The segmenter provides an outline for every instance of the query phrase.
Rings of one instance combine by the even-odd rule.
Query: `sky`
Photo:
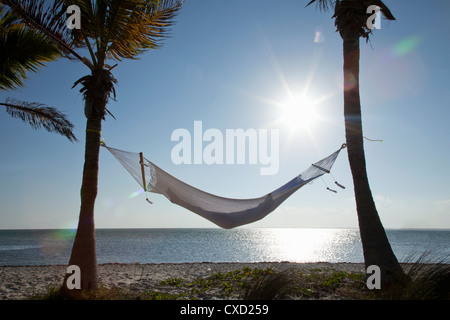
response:
[[[331,12],[320,12],[313,6],[305,8],[307,1],[293,0],[276,1],[272,0],[186,0],[163,47],[142,54],[139,60],[121,62],[115,69],[117,99],[107,106],[117,120],[109,117],[103,122],[102,137],[109,146],[133,152],[143,152],[146,158],[176,177],[207,192],[231,198],[254,198],[271,192],[303,171],[310,165],[335,151],[345,142],[342,85],[342,40],[335,30]],[[384,142],[364,140],[368,177],[379,214],[385,228],[450,228],[450,126],[450,65],[449,56],[450,2],[439,0],[421,1],[385,0],[397,21],[381,21],[381,29],[375,30],[369,43],[361,39],[360,86],[364,136]],[[75,228],[78,220],[85,136],[84,102],[78,88],[70,89],[75,81],[90,71],[80,63],[61,59],[30,75],[24,87],[14,91],[0,92],[0,101],[10,98],[44,103],[62,110],[74,124],[78,142],[72,143],[62,136],[42,130],[36,130],[0,111],[0,229],[34,229]],[[176,206],[159,194],[148,194],[153,204],[146,202],[138,184],[106,149],[102,149],[100,157],[99,188],[95,210],[96,228],[209,228],[215,225],[183,208]],[[271,214],[262,220],[243,227],[272,227],[357,228],[358,224],[351,176],[346,150],[342,150],[332,170],[332,175],[326,175],[296,192]],[[214,129],[223,133],[232,129],[279,130],[278,168],[274,174],[261,175],[261,163],[227,164],[176,164],[171,154],[178,141],[172,141],[171,136],[179,128],[193,135],[195,121],[201,122],[203,130]],[[302,115],[288,112],[290,105],[296,105]],[[334,178],[346,189],[335,187]],[[327,185],[339,193],[326,191]]]

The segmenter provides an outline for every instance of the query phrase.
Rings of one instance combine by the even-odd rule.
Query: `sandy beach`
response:
[[[278,262],[244,263],[210,263],[203,263],[127,264],[107,264],[99,265],[99,280],[102,286],[109,288],[117,287],[132,291],[152,291],[173,293],[178,289],[173,286],[162,285],[161,282],[168,279],[181,278],[186,282],[190,282],[199,279],[218,273],[226,273],[230,271],[241,270],[245,267],[265,269],[270,268],[276,271],[281,271],[289,269],[301,271],[307,273],[313,270],[331,273],[335,271],[344,271],[348,273],[364,273],[364,265],[357,263],[300,263]],[[65,274],[67,266],[0,266],[0,300],[20,300],[27,299],[35,293],[44,291],[48,287],[56,287],[61,284]],[[209,290],[200,294],[195,298],[208,300],[215,299],[225,299],[219,290]]]

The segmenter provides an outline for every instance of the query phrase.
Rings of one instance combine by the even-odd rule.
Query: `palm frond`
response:
[[[315,3],[316,3],[316,7],[322,11],[326,12],[327,10],[328,12],[329,8],[334,6],[334,0],[312,0],[305,6],[307,7],[312,4]]]
[[[23,86],[23,81],[26,77],[29,71],[35,72],[47,62],[57,60],[61,55],[59,50],[56,46],[49,42],[41,35],[35,31],[23,26],[12,25],[14,27],[6,27],[0,30],[0,89],[5,90],[14,89]]]
[[[396,19],[391,12],[387,6],[380,0],[374,0],[373,3],[373,4],[378,6],[379,8],[380,6],[380,10],[383,15],[387,20],[391,20],[392,21],[396,20]]]
[[[47,38],[47,40],[57,45],[61,51],[65,53],[69,59],[71,55],[86,64],[86,58],[81,57],[78,53],[76,53],[71,45],[71,34],[70,29],[67,28],[67,24],[65,8],[65,0],[54,0],[53,6],[45,6],[46,0],[0,0],[1,2],[10,7],[11,10],[29,27],[37,31]]]
[[[66,117],[63,113],[52,107],[45,106],[44,104],[33,102],[31,103],[8,98],[5,102],[0,104],[6,107],[6,112],[14,118],[18,118],[27,123],[33,128],[36,129],[44,128],[49,132],[54,132],[64,136],[72,142],[77,141],[77,139],[72,131],[74,126]]]
[[[137,56],[148,49],[155,49],[161,47],[161,40],[168,37],[169,29],[173,25],[175,17],[181,8],[183,1],[178,0],[148,1],[143,0],[137,1],[125,0],[113,2],[105,19],[105,24],[107,33],[103,35],[102,41],[107,43],[107,47],[105,51],[108,59],[114,59],[119,61],[123,59],[136,59]]]
[[[0,18],[1,16],[0,23],[0,30],[5,30],[13,28],[16,23],[17,23],[18,19],[16,15],[11,11],[10,10],[6,10],[6,6],[4,6],[1,2],[0,5]]]

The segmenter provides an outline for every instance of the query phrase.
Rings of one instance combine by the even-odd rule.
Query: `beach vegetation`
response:
[[[355,274],[332,270],[317,272],[305,273],[289,269],[284,271],[277,271],[271,268],[254,268],[244,267],[244,268],[224,273],[214,273],[206,277],[201,277],[189,282],[181,277],[175,278],[170,277],[160,282],[150,290],[133,290],[132,285],[128,288],[118,287],[109,288],[101,285],[97,290],[89,290],[76,297],[77,299],[98,300],[165,300],[204,299],[211,295],[223,299],[262,300],[287,299],[320,299],[330,295],[330,292],[348,292],[345,297],[357,296],[355,292],[361,288],[363,274]],[[61,287],[49,287],[45,292],[37,293],[30,299],[46,300],[65,299],[73,299],[74,296],[65,295]],[[334,282],[333,287],[328,283]],[[351,287],[346,289],[343,287]]]
[[[64,300],[68,299],[61,293],[61,286],[48,286],[44,291],[40,291],[36,292],[27,299],[31,300]]]
[[[45,291],[36,293],[29,297],[29,300],[107,300],[179,300],[188,296],[184,293],[172,293],[160,291],[136,291],[116,286],[110,288],[100,284],[96,290],[85,290],[76,295],[67,295],[62,285],[57,287],[55,286],[48,287]]]
[[[149,285],[147,290],[137,289],[133,285],[108,287],[101,284],[97,290],[84,291],[76,299],[93,300],[198,300],[214,298],[219,299],[264,300],[327,300],[331,299],[338,300],[446,300],[450,299],[450,264],[441,262],[427,263],[422,258],[413,262],[402,264],[411,281],[402,283],[379,290],[369,290],[364,280],[365,276],[363,272],[351,272],[326,268],[322,269],[299,270],[289,269],[279,271],[269,268],[245,268],[223,273],[214,273],[206,277],[200,277],[191,281],[180,277],[174,278],[168,278],[155,285]],[[57,287],[48,287],[45,291],[36,293],[29,299],[40,300],[52,300],[71,299],[75,297],[65,295],[62,286]]]
[[[412,254],[406,259],[406,263],[403,266],[406,275],[407,281],[391,286],[385,290],[376,290],[377,298],[392,300],[450,300],[450,267],[449,260],[450,256],[437,256],[431,251],[426,251],[419,254]]]
[[[241,296],[242,299],[247,300],[274,300],[283,299],[287,295],[290,290],[294,279],[290,270],[287,270],[282,272],[270,272],[262,274],[252,279],[243,287],[244,291]]]
[[[177,278],[169,278],[160,282],[160,285],[164,285],[175,286],[179,287],[184,284],[184,279],[179,277]]]

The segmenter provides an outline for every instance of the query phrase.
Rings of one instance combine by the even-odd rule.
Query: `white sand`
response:
[[[355,263],[311,263],[265,262],[263,263],[190,263],[168,264],[107,264],[99,265],[99,282],[107,287],[118,287],[138,291],[159,291],[161,287],[160,282],[169,278],[182,278],[187,282],[219,272],[224,273],[234,270],[239,270],[246,266],[253,268],[265,268],[269,267],[275,270],[284,270],[290,268],[305,270],[316,269],[322,269],[343,270],[347,272],[364,272],[364,265]],[[41,292],[50,286],[57,287],[61,285],[66,272],[67,266],[1,266],[0,271],[0,299],[4,300],[15,299],[25,299],[36,292]],[[207,299],[219,299],[221,295],[211,292],[200,298]]]

